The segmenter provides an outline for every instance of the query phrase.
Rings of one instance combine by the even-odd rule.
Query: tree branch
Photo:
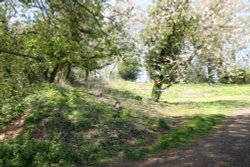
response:
[[[91,16],[92,14],[92,17],[98,26],[100,30],[104,35],[108,36],[108,34],[104,31],[103,31],[101,27],[102,27],[100,23],[99,22],[99,21],[96,17],[95,13],[93,12],[88,8],[84,5],[79,2],[77,1],[79,0],[76,0],[76,3],[89,13]]]
[[[160,90],[163,90],[161,91],[165,90],[173,85],[174,84],[169,84]]]
[[[3,53],[16,56],[26,58],[32,59],[40,62],[43,61],[44,61],[44,57],[39,56],[37,57],[33,56],[20,53],[12,51],[4,50],[5,49],[0,49],[0,53]]]

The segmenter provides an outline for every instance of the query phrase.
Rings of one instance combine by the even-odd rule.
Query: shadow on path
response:
[[[157,157],[153,157],[140,161],[124,165],[124,166],[151,167],[250,167],[250,108],[239,111],[227,117],[228,122],[225,126],[214,133],[205,138],[201,140],[177,149],[167,150]]]

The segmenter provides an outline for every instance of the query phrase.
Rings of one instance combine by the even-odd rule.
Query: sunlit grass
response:
[[[25,122],[25,129],[23,133],[14,140],[5,142],[0,148],[0,160],[0,166],[4,164],[11,167],[15,164],[26,166],[30,165],[37,166],[41,165],[50,166],[54,164],[61,166],[70,166],[74,165],[87,166],[96,166],[107,164],[114,163],[125,158],[138,159],[144,155],[156,153],[163,149],[177,147],[186,143],[197,139],[210,132],[218,125],[222,123],[226,115],[243,107],[250,106],[250,85],[227,85],[213,86],[205,84],[175,85],[164,92],[160,103],[149,101],[152,83],[141,83],[118,80],[113,80],[109,82],[109,88],[102,87],[104,94],[102,98],[92,94],[92,90],[82,86],[76,87],[67,86],[63,87],[56,85],[44,85],[23,99],[22,103],[18,104],[21,108],[23,112],[35,105],[34,109],[27,116]],[[121,109],[114,108],[114,102],[117,100],[121,101]]]
[[[176,101],[174,102],[183,101],[187,101],[191,99],[194,99],[194,101],[201,100],[205,101],[210,100],[210,101],[215,100],[231,100],[229,99],[235,100],[233,99],[234,97],[238,98],[236,100],[246,100],[246,97],[250,97],[250,84],[246,85],[226,85],[220,84],[220,85],[198,84],[176,84],[171,87],[163,92],[162,96],[161,101]],[[130,91],[145,98],[150,98],[151,91],[153,84],[151,83],[144,83],[134,82],[119,80],[113,80],[109,81],[109,86],[120,90],[125,90]],[[207,99],[208,97],[213,98],[211,99]]]
[[[135,159],[135,160],[139,159],[143,156],[149,154],[157,153],[161,150],[169,148],[175,148],[184,144],[192,141],[200,137],[205,135],[210,132],[225,119],[223,115],[213,115],[207,116],[203,115],[201,116],[197,116],[192,119],[188,121],[183,122],[178,125],[172,130],[167,134],[164,134],[159,137],[152,145],[144,147],[133,149],[126,151],[126,155],[131,159]]]
[[[214,114],[227,114],[235,110],[246,106],[250,106],[250,85],[219,85],[197,84],[177,84],[164,91],[162,95],[160,104],[150,103],[146,100],[150,99],[150,95],[152,87],[152,83],[144,83],[132,82],[120,80],[112,80],[108,83],[110,87],[120,90],[129,91],[137,95],[142,97],[146,102],[150,106],[155,108],[162,114],[169,116],[188,116],[200,114],[207,114],[205,115]]]

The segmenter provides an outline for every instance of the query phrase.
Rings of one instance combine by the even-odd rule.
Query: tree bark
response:
[[[71,66],[72,66],[70,62],[68,65],[66,76],[65,78],[68,82],[69,80],[69,79],[71,71]]]
[[[49,82],[52,83],[55,81],[55,78],[60,67],[59,63],[58,65],[57,63],[50,75]]]
[[[88,81],[89,79],[89,70],[87,68],[85,71],[85,79],[83,80]]]
[[[42,76],[42,80],[46,82],[48,82],[48,70],[49,72],[48,68],[46,69],[45,69]]]
[[[161,98],[162,90],[162,83],[158,83],[154,82],[154,85],[152,91],[151,98],[154,100],[152,101],[159,102],[160,96]]]
[[[214,67],[213,63],[211,59],[209,59],[207,60],[207,64],[208,72],[207,70],[208,75],[207,80],[208,83],[215,83],[214,78]]]

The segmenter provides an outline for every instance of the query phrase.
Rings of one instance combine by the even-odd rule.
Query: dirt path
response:
[[[232,114],[228,116],[226,126],[220,129],[214,133],[203,139],[199,141],[192,143],[181,148],[177,149],[168,150],[162,153],[158,156],[147,158],[141,161],[127,163],[119,166],[122,167],[250,167],[250,108],[246,108]]]
[[[25,119],[29,113],[30,113],[39,105],[37,104],[33,106],[32,107],[25,111],[16,119],[12,121],[7,125],[1,128],[3,129],[0,131],[0,143],[1,143],[7,140],[16,138],[23,130],[23,127]]]

